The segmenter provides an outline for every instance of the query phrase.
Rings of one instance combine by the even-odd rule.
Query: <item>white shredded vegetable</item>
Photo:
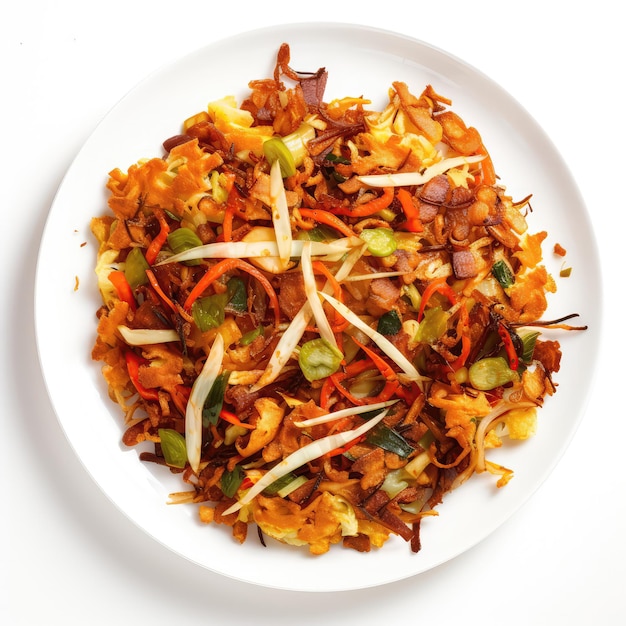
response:
[[[163,265],[175,262],[181,262],[201,259],[228,258],[238,258],[245,259],[259,257],[273,257],[280,258],[277,241],[267,241],[254,241],[218,242],[195,247],[174,255],[162,259],[155,265]],[[358,237],[347,237],[328,242],[312,242],[311,253],[314,257],[332,258],[341,257],[351,249],[363,243]],[[300,257],[305,241],[293,240],[291,246],[291,257]]]
[[[301,268],[307,299],[321,337],[331,345],[339,350],[335,335],[332,330],[323,308],[318,292],[311,259],[311,242],[306,240],[301,257]]]
[[[312,312],[308,301],[297,313],[281,337],[261,377],[251,389],[251,393],[257,391],[275,380],[289,360],[303,335],[312,316]],[[354,248],[348,255],[344,262],[335,275],[336,281],[341,282],[349,274],[363,253],[366,248],[366,244],[360,240],[359,248]],[[332,291],[332,286],[328,280],[322,291]]]
[[[334,434],[312,442],[297,450],[288,456],[263,475],[237,502],[224,511],[222,515],[229,515],[238,511],[245,505],[249,503],[266,488],[274,482],[305,464],[310,462],[336,449],[346,445],[369,431],[381,421],[388,412],[385,410],[355,429]]]
[[[365,412],[373,411],[389,407],[398,402],[398,400],[391,400],[364,406],[351,407],[306,420],[294,422],[294,425],[303,428],[330,422],[345,417]]]
[[[224,341],[221,334],[217,333],[208,356],[201,372],[194,382],[186,409],[185,424],[185,437],[188,460],[193,471],[197,472],[200,464],[202,440],[202,412],[204,403],[220,371],[224,354]]]
[[[363,332],[405,372],[409,379],[422,382],[423,378],[412,363],[385,337],[367,324],[346,306],[331,296],[323,292],[320,292],[323,297],[348,321]]]
[[[292,240],[291,224],[288,205],[282,177],[280,163],[278,159],[271,165],[270,176],[270,198],[273,224],[276,234],[276,238],[280,261],[286,269],[291,256]]]
[[[119,325],[118,330],[127,344],[135,346],[148,345],[172,342],[176,342],[180,340],[178,333],[172,329],[132,329],[125,325]]]
[[[476,155],[472,156],[459,156],[447,158],[440,161],[427,168],[421,172],[405,172],[393,174],[367,175],[358,177],[360,182],[371,187],[391,187],[420,185],[424,184],[439,175],[444,173],[449,170],[463,165],[476,163],[484,160],[485,155]]]
[[[388,278],[402,276],[408,272],[395,271],[393,272],[380,272],[368,274],[352,275],[349,276],[344,279],[344,282],[356,282],[366,280],[372,280],[380,278]]]

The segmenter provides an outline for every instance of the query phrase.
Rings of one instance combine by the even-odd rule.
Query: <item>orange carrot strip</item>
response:
[[[275,326],[278,326],[280,321],[280,309],[277,295],[269,281],[262,272],[250,264],[240,259],[235,258],[233,259],[223,259],[209,269],[205,273],[192,290],[188,296],[184,304],[184,309],[189,311],[192,305],[211,284],[221,276],[231,270],[238,269],[246,272],[250,274],[259,281],[264,288],[268,296],[275,315]]]
[[[176,306],[172,301],[165,293],[158,282],[152,270],[148,269],[146,271],[146,275],[152,288],[156,291],[159,296],[163,301],[175,314],[179,311]]]
[[[165,218],[165,214],[162,210],[158,209],[154,211],[160,225],[160,230],[158,234],[149,245],[145,255],[146,260],[149,265],[153,265],[158,254],[167,240],[167,237],[170,231],[169,226]]]
[[[381,195],[363,204],[357,206],[353,208],[339,207],[334,210],[335,215],[342,215],[354,217],[365,217],[370,216],[388,207],[394,199],[394,187],[385,187]]]
[[[107,276],[115,288],[117,294],[120,299],[128,304],[132,311],[136,311],[137,305],[132,289],[123,271],[119,270],[114,270]]]
[[[443,294],[450,300],[451,304],[455,304],[457,301],[457,297],[455,292],[447,283],[446,277],[442,277],[433,280],[426,288],[423,294],[418,313],[418,322],[421,321],[424,313],[425,306],[434,293],[438,292]]]
[[[343,295],[341,285],[322,261],[313,261],[312,265],[315,273],[323,275],[331,284],[335,297],[338,301],[343,302]],[[351,324],[346,320],[335,310],[334,317],[334,324],[331,325],[333,332],[338,333],[342,332]]]
[[[355,232],[337,216],[330,212],[320,209],[314,209],[300,208],[299,211],[303,218],[307,218],[331,227],[341,233],[348,237],[353,237],[357,236]]]
[[[486,155],[484,159],[480,162],[482,173],[482,183],[486,185],[496,185],[497,179],[493,162],[484,144],[481,144],[480,154]]]
[[[397,197],[400,202],[403,211],[407,219],[405,223],[400,226],[403,227],[412,232],[419,232],[423,231],[423,226],[419,215],[419,211],[413,202],[411,194],[405,188],[399,188],[396,193]]]
[[[233,425],[240,426],[246,429],[252,430],[256,427],[254,425],[243,422],[233,413],[224,409],[222,409],[219,414],[219,417]]]

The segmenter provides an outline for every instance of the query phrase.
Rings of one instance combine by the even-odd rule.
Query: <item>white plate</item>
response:
[[[95,130],[68,171],[51,208],[41,244],[36,281],[36,328],[41,365],[54,409],[72,447],[96,483],[131,520],[162,545],[201,566],[233,578],[275,588],[309,591],[347,590],[379,585],[421,573],[462,553],[488,536],[524,503],[549,474],[569,443],[582,416],[597,355],[600,318],[599,268],[591,225],[585,208],[566,166],[546,135],[514,99],[483,74],[458,59],[411,38],[371,28],[332,24],[299,24],[254,31],[206,47],[152,75],[121,100]],[[548,230],[544,260],[557,279],[559,292],[550,298],[549,318],[577,312],[590,328],[586,333],[559,333],[564,352],[561,371],[555,376],[559,392],[541,409],[538,436],[522,445],[507,445],[490,456],[515,470],[515,479],[498,491],[491,476],[477,476],[445,500],[436,518],[426,519],[422,526],[422,551],[414,555],[402,540],[392,538],[381,550],[364,555],[337,546],[321,558],[271,542],[264,549],[253,532],[243,547],[232,540],[229,528],[199,524],[195,507],[165,505],[168,493],[181,489],[181,483],[164,469],[139,463],[137,450],[121,446],[122,422],[118,407],[109,401],[99,366],[90,360],[99,302],[94,273],[96,244],[89,230],[89,219],[106,211],[106,174],[115,167],[124,169],[141,158],[161,155],[161,141],[179,132],[182,120],[204,108],[210,100],[231,94],[239,99],[246,94],[249,80],[271,76],[280,43],[290,42],[293,69],[311,72],[324,65],[329,71],[326,99],[348,95],[369,97],[376,108],[384,106],[391,81],[405,81],[416,94],[429,82],[437,92],[452,99],[454,110],[481,132],[501,178],[515,199],[533,193],[530,231]],[[570,279],[557,278],[563,261],[551,253],[555,241],[567,248],[566,265],[574,267]]]

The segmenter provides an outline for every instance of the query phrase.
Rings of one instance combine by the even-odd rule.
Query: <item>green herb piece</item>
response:
[[[402,322],[398,313],[394,308],[381,316],[378,321],[377,330],[381,335],[394,335],[400,332],[402,326]]]
[[[541,333],[537,331],[532,331],[520,336],[522,343],[523,348],[521,357],[521,361],[526,364],[528,364],[532,362],[534,350],[536,343],[537,338],[539,337]]]
[[[224,471],[220,480],[220,486],[225,496],[232,499],[241,485],[245,476],[244,471],[239,465],[235,465],[232,471]]]
[[[295,479],[296,475],[292,472],[291,472],[283,476],[272,483],[262,491],[266,495],[275,495]]]
[[[158,433],[161,443],[161,447],[166,463],[170,466],[180,468],[184,468],[187,462],[187,455],[185,439],[183,435],[172,429],[159,429]]]
[[[203,406],[202,415],[203,426],[207,427],[211,424],[216,425],[223,406],[224,396],[230,373],[229,371],[225,371],[217,376],[208,394]]]
[[[396,454],[402,458],[406,458],[415,450],[398,432],[380,422],[368,434],[366,438],[366,442],[379,447],[383,449]]]
[[[337,155],[331,152],[326,155],[326,160],[331,162],[333,163],[337,163],[346,165],[350,165],[350,160],[340,155]]]
[[[245,283],[240,277],[232,277],[227,284],[228,303],[226,307],[229,311],[233,311],[241,313],[246,313],[248,306],[248,295]]]

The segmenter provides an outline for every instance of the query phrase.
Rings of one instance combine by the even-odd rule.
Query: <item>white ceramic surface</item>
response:
[[[208,46],[154,73],[125,96],[97,127],[70,167],[52,205],[41,243],[35,287],[37,340],[42,369],[54,409],[71,445],[87,471],[116,507],[159,543],[183,557],[226,576],[274,588],[307,591],[336,591],[376,586],[423,572],[459,555],[489,535],[514,513],[548,476],[570,442],[585,408],[590,380],[586,369],[595,367],[600,326],[599,267],[588,214],[568,170],[546,134],[512,97],[479,71],[460,60],[410,37],[365,27],[314,23],[289,25],[249,32]],[[253,536],[242,546],[233,541],[227,528],[199,524],[195,508],[166,506],[167,494],[181,489],[179,481],[165,470],[140,464],[136,451],[123,448],[120,411],[109,401],[98,365],[90,360],[99,303],[94,271],[96,244],[89,230],[89,219],[106,211],[106,174],[115,167],[124,169],[141,158],[161,155],[161,141],[179,132],[181,121],[223,95],[245,96],[249,80],[271,76],[277,49],[284,40],[291,45],[291,66],[299,71],[313,71],[324,65],[329,71],[326,99],[349,95],[371,98],[373,107],[384,106],[391,81],[405,81],[416,94],[428,83],[453,101],[453,109],[481,132],[500,177],[515,199],[533,193],[530,231],[548,230],[549,235],[544,244],[545,262],[557,280],[558,293],[550,297],[547,317],[558,317],[575,311],[591,329],[584,333],[550,333],[561,341],[563,352],[562,369],[555,377],[559,389],[540,412],[539,432],[533,440],[495,450],[490,458],[515,470],[515,478],[503,489],[497,490],[492,476],[476,476],[438,507],[439,516],[425,520],[422,527],[422,551],[415,556],[401,539],[393,539],[381,550],[364,555],[337,547],[321,558],[271,542],[264,548]],[[564,261],[551,253],[556,242],[568,250],[565,264],[576,268],[570,279],[557,277]]]

